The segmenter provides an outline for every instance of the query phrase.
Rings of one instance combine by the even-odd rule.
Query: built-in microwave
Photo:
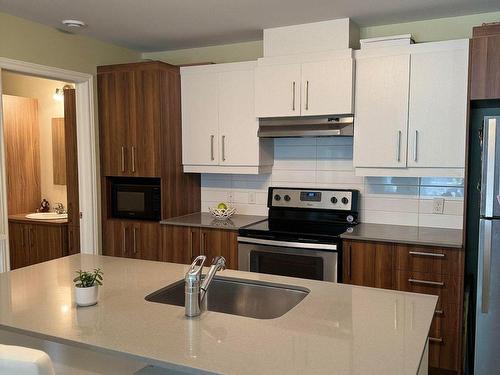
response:
[[[115,177],[109,178],[110,188],[111,218],[144,220],[159,221],[161,216],[161,190],[159,178],[126,178]]]

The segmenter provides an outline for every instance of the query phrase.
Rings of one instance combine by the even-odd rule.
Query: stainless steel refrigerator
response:
[[[484,117],[482,149],[482,167],[479,235],[477,285],[476,314],[475,347],[474,372],[477,375],[500,373],[499,365],[500,357],[500,117]]]

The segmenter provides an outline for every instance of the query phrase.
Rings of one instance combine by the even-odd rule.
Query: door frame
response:
[[[83,73],[16,60],[0,57],[0,95],[2,91],[1,70],[8,70],[13,72],[61,81],[71,82],[75,84],[76,104],[77,145],[78,170],[79,176],[78,182],[80,213],[81,217],[80,224],[81,252],[89,254],[100,254],[99,231],[99,203],[96,130],[94,107],[94,93],[93,78],[91,74]],[[5,160],[3,130],[2,96],[0,96],[0,272],[8,271],[10,267],[10,262],[8,240],[8,223]]]

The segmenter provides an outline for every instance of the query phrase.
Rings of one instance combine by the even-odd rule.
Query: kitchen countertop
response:
[[[233,230],[237,230],[242,227],[262,221],[267,219],[267,216],[242,215],[238,214],[234,214],[230,219],[223,221],[215,219],[210,213],[204,212],[198,212],[191,214],[172,218],[161,221],[160,224],[164,224],[182,226],[200,227]]]
[[[38,219],[30,219],[25,217],[28,213],[24,214],[17,214],[9,215],[8,218],[9,221],[21,222],[39,224],[59,224],[63,225],[68,223],[68,219],[54,219],[50,220]]]
[[[364,240],[421,245],[458,248],[462,248],[462,230],[424,227],[362,223],[354,226],[352,232],[347,232],[341,235],[342,239]]]
[[[261,320],[208,311],[198,318],[185,319],[183,307],[148,302],[143,298],[150,293],[183,278],[187,265],[91,255],[78,254],[0,274],[0,328],[61,343],[141,360],[153,365],[169,368],[189,368],[225,374],[412,374],[416,374],[426,346],[428,334],[437,301],[437,296],[425,295],[230,270],[221,271],[220,275],[300,286],[310,289],[309,295],[287,314],[275,319]],[[99,304],[79,309],[74,306],[72,278],[76,269],[91,269],[101,267],[104,273],[104,285],[101,289]]]

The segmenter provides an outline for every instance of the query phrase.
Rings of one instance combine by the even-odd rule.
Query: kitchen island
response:
[[[0,343],[9,343],[9,334],[27,336],[27,347],[31,338],[41,339],[75,348],[145,364],[193,373],[254,374],[407,374],[426,373],[427,338],[438,297],[424,295],[229,270],[221,271],[219,275],[299,286],[311,292],[294,308],[280,318],[263,320],[207,311],[199,318],[186,319],[182,307],[145,301],[145,296],[184,277],[187,266],[176,264],[119,258],[78,254],[0,274],[0,328],[6,335],[0,335]],[[101,290],[99,303],[94,307],[75,308],[72,282],[74,272],[79,269],[91,270],[100,267],[104,273],[104,285]]]

